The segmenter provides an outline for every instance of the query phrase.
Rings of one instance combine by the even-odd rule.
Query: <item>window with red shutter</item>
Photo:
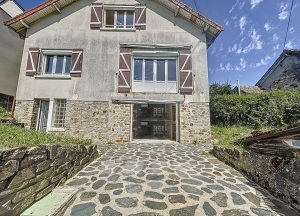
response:
[[[185,94],[192,94],[193,90],[193,85],[192,66],[192,60],[191,51],[189,50],[182,50],[181,49],[179,58],[180,76],[180,93]]]
[[[131,85],[131,68],[132,50],[130,49],[122,49],[120,50],[119,65],[118,84],[118,92],[121,93],[130,93]]]
[[[146,30],[146,5],[144,4],[137,4],[135,8],[135,28],[139,30]]]
[[[73,49],[72,52],[72,62],[71,67],[70,76],[75,77],[81,77],[82,68],[83,54],[83,49]]]
[[[102,18],[103,4],[101,3],[93,3],[91,6],[91,13],[90,28],[101,28],[102,26]]]
[[[26,76],[33,76],[37,74],[38,63],[39,59],[39,55],[40,53],[39,48],[29,48],[28,55],[26,70]]]

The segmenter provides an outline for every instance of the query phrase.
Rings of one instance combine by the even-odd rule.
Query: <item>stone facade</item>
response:
[[[180,139],[180,143],[191,143],[195,142],[203,144],[206,143],[210,143],[210,137],[211,139],[210,132],[210,122],[209,103],[183,103],[185,104],[180,104],[180,106],[179,110],[180,110],[179,114],[180,122],[179,120]]]
[[[241,152],[236,149],[229,149],[214,145],[214,155],[219,159],[233,165],[236,169],[245,174],[251,179],[261,186],[268,190],[270,193],[279,198],[283,201],[290,204],[293,207],[300,212],[300,187],[299,189],[300,181],[299,175],[300,163],[300,149],[295,149],[293,153],[295,157],[291,159],[292,158],[283,158],[281,157],[257,153],[252,150],[248,151]]]
[[[98,155],[97,146],[85,146],[81,145],[68,147],[63,147],[59,145],[51,144],[29,148],[23,147],[8,149],[0,149],[0,215],[8,215],[10,216],[17,215],[34,201],[39,199],[53,190],[57,186],[63,184],[65,181],[73,176],[84,167],[95,159]]]
[[[127,143],[130,141],[131,119],[131,104],[112,104],[108,102],[67,101],[65,120],[65,132],[57,132],[73,136],[97,140],[105,143],[109,141],[116,143]],[[195,142],[200,143],[210,143],[210,128],[209,103],[185,103],[179,105],[179,129],[180,143],[191,143]],[[36,127],[38,108],[38,100],[32,101],[17,101],[15,115],[17,122],[24,123],[26,128],[36,129]]]
[[[17,99],[14,113],[14,117],[16,121],[16,122],[23,123],[24,123],[25,128],[29,128],[28,129],[32,128],[32,123],[34,120],[35,116],[33,112],[34,105],[34,101],[22,101],[18,100]]]
[[[282,73],[271,85],[271,89],[280,89],[285,90],[300,87],[300,64],[295,64],[297,65],[292,65],[291,68],[290,68]]]

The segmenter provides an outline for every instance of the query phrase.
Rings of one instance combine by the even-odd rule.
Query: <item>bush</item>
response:
[[[210,108],[211,114],[211,122],[213,125],[224,126],[230,126],[234,125],[247,126],[258,129],[262,127],[278,127],[296,123],[300,118],[300,89],[294,89],[296,90],[282,91],[283,90],[270,91],[261,93],[245,94],[240,95],[236,94],[226,95],[218,95],[211,98],[211,104]]]

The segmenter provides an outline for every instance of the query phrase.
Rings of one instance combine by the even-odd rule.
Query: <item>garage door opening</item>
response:
[[[177,104],[133,104],[133,114],[132,131],[132,135],[133,139],[146,139],[167,140],[171,140],[178,141],[177,132],[177,108]]]

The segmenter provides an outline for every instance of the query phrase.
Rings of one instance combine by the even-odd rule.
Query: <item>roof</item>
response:
[[[260,79],[255,85],[257,86],[261,86],[265,79],[270,76],[273,71],[278,65],[281,62],[287,57],[290,55],[300,55],[300,50],[298,49],[284,49],[282,53],[278,58],[272,65],[268,70]]]
[[[263,91],[257,86],[240,86],[240,89],[242,93],[259,93]],[[234,89],[234,90],[236,89],[238,91],[237,87],[238,89],[237,85]]]
[[[26,28],[24,25],[30,26],[49,15],[57,12],[58,7],[58,11],[79,0],[49,0],[35,7],[24,12],[5,22],[4,21],[4,25],[9,26],[17,32],[24,37],[26,36]],[[211,45],[220,33],[220,32],[224,30],[224,27],[202,15],[190,7],[178,0],[154,0],[170,10],[174,11],[176,14],[193,23],[207,33],[207,41],[208,47]]]

